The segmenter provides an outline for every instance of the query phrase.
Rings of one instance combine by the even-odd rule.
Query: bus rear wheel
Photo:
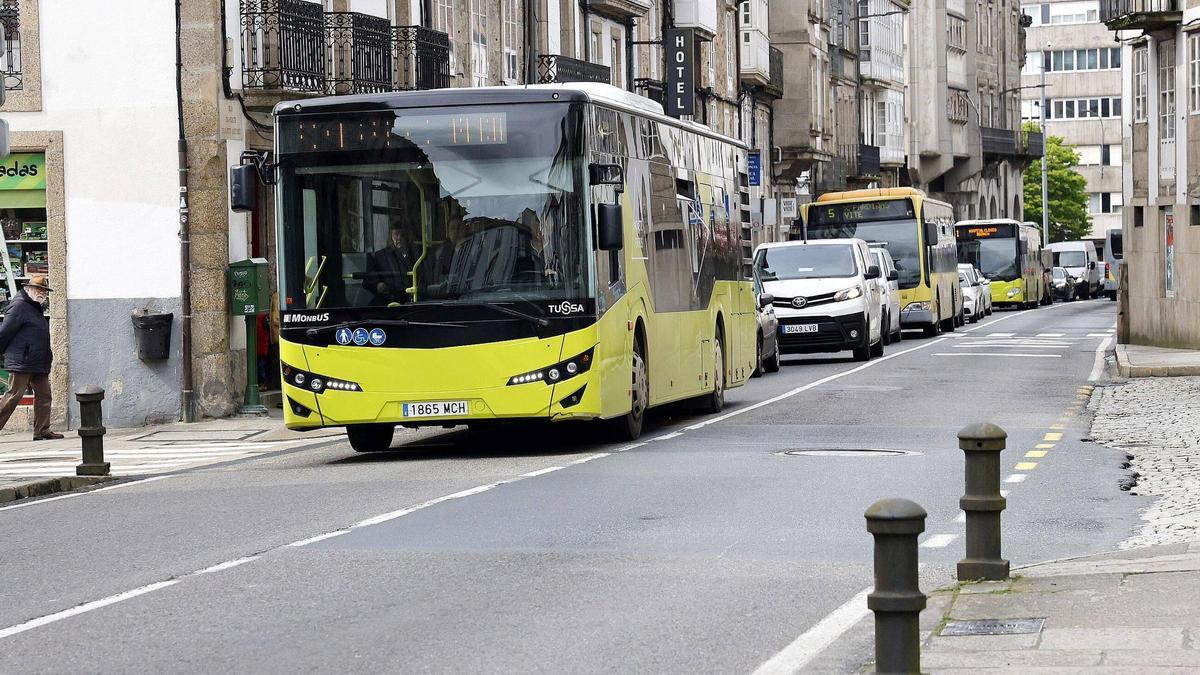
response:
[[[619,440],[635,440],[641,436],[646,411],[648,407],[648,372],[646,364],[644,341],[639,332],[635,340],[632,360],[630,396],[630,411],[612,421],[613,430]]]
[[[717,331],[714,335],[713,343],[714,347],[714,387],[712,392],[701,397],[699,408],[701,412],[712,414],[722,412],[724,405],[725,383],[725,362],[721,332]]]
[[[394,434],[395,424],[372,424],[350,425],[346,427],[348,437],[351,447],[357,452],[373,452],[390,450]]]

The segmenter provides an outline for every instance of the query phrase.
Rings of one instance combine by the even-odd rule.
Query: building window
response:
[[[968,107],[969,109],[968,93],[963,90],[953,88],[949,88],[947,95],[947,117],[949,121],[960,123],[966,123],[968,120]]]
[[[449,35],[450,51],[450,72],[452,79],[457,73],[457,69],[454,46],[456,42],[453,0],[434,0],[433,13],[433,28]]]
[[[620,34],[614,31],[610,40],[610,57],[611,79],[613,85],[619,87],[624,87],[624,72],[622,68],[622,60],[621,56],[622,46],[622,42]]]
[[[951,48],[966,52],[966,20],[954,15],[947,15],[946,19],[947,33],[947,45]]]
[[[1147,71],[1148,49],[1145,45],[1135,48],[1133,53],[1134,73],[1133,91],[1134,89],[1134,122],[1145,122],[1147,118],[1147,98],[1148,78]]]
[[[1144,226],[1144,207],[1140,206],[1136,206],[1134,210],[1134,226],[1139,228]]]
[[[1093,97],[1091,98],[1069,99],[1053,99],[1052,104],[1048,111],[1047,119],[1061,120],[1095,118],[1120,118],[1122,109],[1120,97]]]
[[[1189,111],[1193,114],[1200,113],[1200,34],[1193,33],[1188,36],[1189,80]]]
[[[489,70],[488,47],[488,21],[485,4],[485,0],[470,0],[470,43],[472,82],[474,87],[486,86],[488,82]]]
[[[1189,226],[1195,226],[1200,225],[1200,205],[1196,204],[1191,204],[1189,217],[1190,215]]]
[[[1122,197],[1121,193],[1099,192],[1101,193],[1089,193],[1089,213],[1096,214],[1112,214],[1120,212],[1122,204]]]
[[[1051,72],[1089,71],[1108,70],[1119,70],[1121,62],[1120,48],[1100,48],[1098,49],[1084,49],[1054,50],[1046,53],[1048,57]],[[1033,53],[1029,58],[1036,58]]]
[[[1173,140],[1175,136],[1175,46],[1174,40],[1162,41],[1158,46],[1158,69],[1160,140]]]
[[[521,43],[520,24],[518,13],[518,0],[503,0],[502,9],[502,33],[504,81],[515,84],[519,78],[520,71],[518,53],[518,47]]]

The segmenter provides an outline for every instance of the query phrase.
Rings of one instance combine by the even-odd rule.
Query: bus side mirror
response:
[[[620,204],[596,204],[596,228],[599,250],[616,251],[623,249],[623,223],[622,208]]]
[[[937,223],[933,222],[924,222],[924,237],[926,246],[933,246],[937,244],[939,239],[939,235]]]
[[[602,185],[615,185],[618,191],[622,191],[624,184],[623,170],[620,165],[612,164],[591,163],[588,168],[589,172],[589,184],[593,186]]]
[[[240,213],[252,212],[257,206],[257,181],[258,175],[257,168],[252,164],[240,164],[229,168],[229,197],[231,210]]]

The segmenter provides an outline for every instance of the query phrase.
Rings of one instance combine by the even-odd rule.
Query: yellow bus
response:
[[[332,97],[280,104],[275,110],[277,198],[282,370],[287,428],[345,427],[355,451],[387,450],[395,427],[476,425],[508,420],[605,420],[624,438],[638,437],[647,408],[689,398],[708,413],[722,410],[726,388],[741,386],[756,367],[756,298],[745,272],[748,243],[743,240],[742,210],[747,168],[746,147],[697,124],[666,118],[657,104],[607,85],[570,85],[458,89]]]
[[[962,324],[962,298],[957,276],[953,223],[953,209],[949,204],[928,198],[923,191],[912,188],[883,188],[827,193],[802,208],[805,236],[815,239],[855,237],[883,244],[894,260],[899,277],[902,328],[918,328],[933,336]],[[791,238],[799,238],[794,231]]]
[[[993,306],[1013,306],[1023,309],[1034,308],[1047,297],[1048,291],[1044,281],[1040,228],[1011,219],[964,220],[956,224],[958,262],[974,265],[990,282]]]

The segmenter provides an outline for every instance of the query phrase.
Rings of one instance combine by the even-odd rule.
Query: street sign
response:
[[[793,197],[784,197],[780,199],[781,211],[781,216],[784,218],[797,218],[797,199]]]
[[[752,151],[748,153],[748,168],[749,186],[761,186],[761,153],[758,151]]]
[[[692,29],[668,29],[662,32],[667,72],[666,82],[665,109],[668,116],[678,118],[685,115],[694,115],[695,111],[694,42],[694,33]]]

